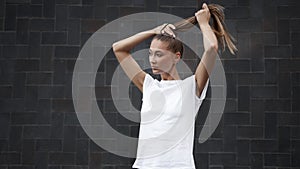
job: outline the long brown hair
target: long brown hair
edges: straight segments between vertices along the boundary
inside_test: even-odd
[[[237,49],[234,43],[236,41],[234,38],[227,30],[225,22],[224,7],[221,6],[217,4],[208,4],[208,7],[211,14],[211,18],[210,22],[212,29],[214,31],[219,43],[221,44],[223,51],[225,51],[226,44],[232,54],[236,54],[234,53],[238,50]],[[196,16],[193,16],[173,24],[176,28],[175,31],[185,31],[190,28],[194,25],[198,23],[197,22]]]

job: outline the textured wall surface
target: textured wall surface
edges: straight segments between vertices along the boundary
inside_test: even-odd
[[[197,8],[198,2],[193,0],[57,0],[0,0],[0,169],[109,169],[130,168],[135,159],[120,157],[105,151],[94,143],[85,133],[79,123],[72,103],[72,74],[75,62],[82,46],[91,35],[101,27],[110,21],[129,14],[148,11],[155,12],[163,12],[183,17],[192,16]],[[300,0],[216,0],[212,2],[225,6],[226,22],[229,30],[237,38],[239,51],[236,56],[230,55],[227,50],[221,57],[227,78],[227,98],[225,111],[220,124],[210,139],[202,144],[195,143],[194,155],[198,169],[300,169],[300,6]],[[97,86],[96,90],[99,107],[104,110],[106,120],[120,132],[137,138],[139,124],[127,120],[120,115],[114,106],[111,98],[110,87],[111,74],[115,69],[118,63],[112,55],[107,55],[99,67],[97,78]],[[210,104],[210,92],[200,109],[196,124],[195,138],[199,136],[202,125]],[[137,89],[133,87],[129,90],[134,105],[140,106],[139,100],[141,96]],[[193,67],[197,62],[187,59],[186,62]]]

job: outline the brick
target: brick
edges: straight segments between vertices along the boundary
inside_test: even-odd
[[[5,7],[5,3],[6,2],[2,1],[0,3],[0,17],[6,16],[5,15],[5,9],[4,11]]]
[[[90,153],[89,157],[90,155],[89,164],[90,168],[96,168],[100,166],[102,166],[104,158],[103,160],[101,154],[103,153]]]
[[[278,130],[278,150],[283,153],[284,152],[289,153],[291,144],[290,143],[291,131],[290,127],[279,127]],[[280,118],[280,115],[279,116]]]
[[[42,35],[41,40],[41,44],[66,44],[67,40],[67,33],[63,32],[43,32]]]
[[[120,7],[120,16],[124,16],[136,13],[139,13],[144,11],[144,8],[138,7]]]
[[[290,42],[290,36],[286,36],[290,34],[290,28],[289,30],[290,24],[289,20],[280,19],[279,21],[278,19],[278,43],[281,44],[289,44]]]
[[[30,22],[30,30],[33,31],[54,31],[54,20],[52,19],[31,19]]]
[[[84,5],[86,6],[69,6],[69,12],[68,10],[69,14],[69,18],[93,18],[94,8],[92,6],[88,6]]]
[[[52,71],[53,68],[54,48],[53,46],[43,46],[41,47],[40,64],[40,70],[43,71]]]
[[[52,105],[53,111],[60,112],[74,112],[73,104],[72,100],[56,99],[54,101],[53,99],[53,103]]]
[[[55,6],[55,1],[51,0],[43,0],[43,16],[49,18],[47,17],[51,18],[55,16],[55,8],[56,4]]]
[[[290,98],[291,96],[292,91],[291,86],[291,75],[288,73],[280,73],[278,79],[279,77],[279,84],[278,82],[279,90],[279,98]]]
[[[277,84],[279,80],[278,77],[278,61],[275,59],[265,59],[265,83],[268,84]]]
[[[0,40],[0,44],[4,45],[9,44],[15,44],[16,34],[15,32],[0,32],[0,38],[1,36]]]
[[[224,140],[223,141],[224,150],[222,151],[227,152],[234,152],[236,151],[237,139],[237,135],[236,126],[231,126],[227,125],[229,126],[224,126],[223,133]]]
[[[250,141],[246,140],[238,140],[237,145],[237,165],[247,165],[251,164],[250,159]]]
[[[291,18],[296,17],[296,18],[300,16],[298,13],[298,8],[295,6],[278,6],[278,17],[281,18]]]
[[[48,126],[24,126],[24,130],[23,137],[27,139],[44,139],[49,138],[50,132],[50,127]]]
[[[236,154],[232,153],[211,153],[210,155],[209,162],[210,160],[210,165],[217,165],[234,166],[235,164],[236,158]]]
[[[30,9],[30,13],[31,17],[42,17],[43,13],[42,15],[43,8],[42,7],[44,6],[40,5],[32,5]]]
[[[250,157],[251,161],[251,168],[262,169],[263,169],[264,164],[263,163],[263,154],[261,153],[251,153]]]
[[[37,139],[36,146],[36,151],[48,152],[51,151],[62,151],[62,140],[58,139],[39,139],[38,141]]]
[[[68,152],[70,153],[64,152],[50,152],[49,155],[49,164],[56,165],[54,164],[63,165],[74,165],[75,163],[75,153]]]
[[[277,44],[277,34],[273,32],[254,32],[256,33],[251,33],[250,35],[250,39],[251,45],[261,44],[268,45],[273,45]]]
[[[291,101],[286,99],[266,99],[265,102],[265,110],[268,111],[290,111],[291,107],[289,106],[291,103]]]
[[[253,125],[257,125],[262,126],[264,123],[264,102],[261,100],[256,99],[252,99],[251,102],[251,106],[250,110],[251,114],[251,124]]]
[[[275,166],[273,165],[279,166],[278,163],[279,162],[278,159],[279,154],[266,154],[264,158],[265,167],[266,166]],[[288,156],[285,154],[280,154],[280,156]]]
[[[80,125],[79,121],[78,120],[77,115],[74,113],[69,113],[65,114],[64,124],[69,126],[73,126]]]
[[[224,116],[224,124],[231,125],[245,125],[250,124],[250,117],[249,113],[226,113],[222,116]]]
[[[246,59],[242,60],[224,60],[224,68],[227,73],[236,72],[234,73],[239,72],[249,72],[250,70],[250,61]]]
[[[38,114],[36,112],[30,113],[31,112],[27,112],[25,113],[12,113],[12,119],[11,123],[16,125],[20,125],[37,124],[37,122],[36,118]]]
[[[77,143],[76,147],[77,151],[76,156],[76,165],[88,165],[89,159],[88,150],[89,140],[85,139],[87,140],[78,140]]]
[[[5,21],[4,25],[4,29],[7,31],[17,30],[16,29],[16,5],[8,5],[10,4],[6,5]]]
[[[68,21],[68,6],[66,5],[56,5],[55,14],[55,22],[56,22],[55,26],[55,30],[58,31],[63,31],[67,30],[67,28],[68,24],[66,24]]]
[[[294,139],[299,139],[300,137],[300,127],[298,126],[291,126],[291,137],[289,138]]]
[[[54,57],[57,59],[68,59],[72,58],[76,59],[78,57],[79,51],[79,47],[69,46],[59,46],[55,47],[54,53]]]
[[[277,30],[277,4],[276,6],[275,1],[268,0],[264,0],[266,1],[263,1],[263,20],[264,18],[263,25],[263,30],[267,32],[276,32]]]
[[[288,21],[291,21],[289,22],[290,30],[293,32],[299,32],[300,30],[300,18],[294,18]]]
[[[249,7],[243,7],[240,6],[236,7],[227,7],[225,11],[224,10],[226,18],[227,19],[245,19],[249,18],[250,14],[250,12]],[[250,9],[253,10],[253,9],[254,8]]]
[[[295,125],[295,126],[299,124],[300,122],[300,114],[292,113],[284,112],[286,113],[278,113],[278,119],[281,119],[278,121],[279,125],[286,126]]]
[[[17,60],[15,63],[15,71],[18,72],[36,71],[40,70],[39,69],[39,61],[37,60]]]
[[[278,148],[277,149],[278,143],[274,140],[251,140],[250,146],[251,148],[251,152],[265,152],[263,153],[272,152],[276,152]]]
[[[263,138],[263,135],[264,131],[262,127],[250,126],[238,126],[237,129],[237,137],[240,138]]]
[[[300,33],[296,32],[292,32],[291,34],[291,38],[292,52],[292,57],[295,58],[299,58],[300,56],[300,51],[299,47],[300,49],[300,44],[298,43],[300,39]]]
[[[54,112],[56,113],[52,113],[51,123],[50,136],[52,138],[63,138],[63,125],[64,117],[64,113],[60,113]]]
[[[108,1],[107,5],[110,6],[131,6],[133,4],[133,0],[125,0],[121,1],[115,0],[110,0],[112,1]]]
[[[254,18],[259,18],[263,17],[264,12],[263,9],[263,1],[257,0],[250,0],[249,2],[249,6],[251,10],[250,11],[250,16]]]
[[[252,46],[251,55],[251,68],[252,72],[259,72],[264,71],[264,53],[263,46],[261,45],[254,45]]]
[[[68,29],[68,44],[75,45],[79,45],[80,43],[80,20],[76,19],[69,19],[68,24],[67,31]]]
[[[262,21],[259,19],[250,19],[246,20],[238,20],[237,23],[237,28],[236,28],[238,32],[258,32],[262,31],[263,25],[262,26]]]
[[[278,122],[278,118],[277,113],[265,113],[264,118],[265,132],[264,130],[265,138],[269,139],[267,138],[277,138],[278,132],[277,134],[278,129],[277,128]]]
[[[274,98],[278,97],[278,90],[277,86],[252,86],[251,89],[251,98]]]
[[[81,5],[82,1],[80,0],[62,0],[55,2],[58,4],[69,4],[72,5],[70,4],[77,5]]]
[[[289,45],[279,45],[277,46],[266,46],[264,47],[265,55],[266,58],[290,58],[291,56],[291,49]]]
[[[227,90],[227,96],[225,97],[230,98],[237,98],[237,78],[236,74],[232,73],[226,73],[225,76],[226,76]]]
[[[46,84],[50,85],[52,82],[52,74],[50,73],[28,73],[26,77],[26,84],[29,85],[42,85]]]
[[[105,21],[103,20],[98,20],[100,19],[95,20],[91,19],[87,20],[83,19],[82,21],[81,19],[81,32],[91,32],[91,33],[95,32],[103,26],[105,25]]]
[[[249,111],[250,105],[250,88],[246,86],[242,86],[238,87],[238,110],[241,111]]]
[[[178,16],[182,18],[187,18],[193,16],[194,14],[194,13],[198,10],[194,8],[196,7],[191,6],[193,7],[189,7],[185,6],[186,7],[173,7],[169,8],[171,9],[170,13],[174,15]],[[194,2],[196,2],[195,0]],[[162,5],[161,7],[163,7]],[[168,7],[167,5],[166,7]]]
[[[250,73],[244,72],[246,73],[238,73],[237,76],[238,81],[237,84],[240,85],[262,85],[264,84],[264,80],[265,78],[263,73]]]
[[[238,52],[238,57],[241,58],[249,58],[250,56],[251,51],[250,50],[250,37],[249,33],[238,33],[237,36],[237,47],[239,51]]]

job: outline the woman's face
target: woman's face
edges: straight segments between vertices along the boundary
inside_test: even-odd
[[[153,39],[150,46],[149,53],[149,60],[152,70],[153,73],[156,74],[167,73],[171,72],[171,70],[175,68],[176,63],[179,61],[180,57],[181,56],[177,54],[180,52],[176,53],[176,54],[167,49],[168,44],[165,42],[155,39]]]

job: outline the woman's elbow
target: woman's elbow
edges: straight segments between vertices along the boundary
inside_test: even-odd
[[[218,44],[217,43],[213,43],[210,45],[208,50],[211,51],[218,51]]]
[[[115,53],[116,52],[119,50],[118,47],[118,43],[116,42],[112,44],[112,49]]]

